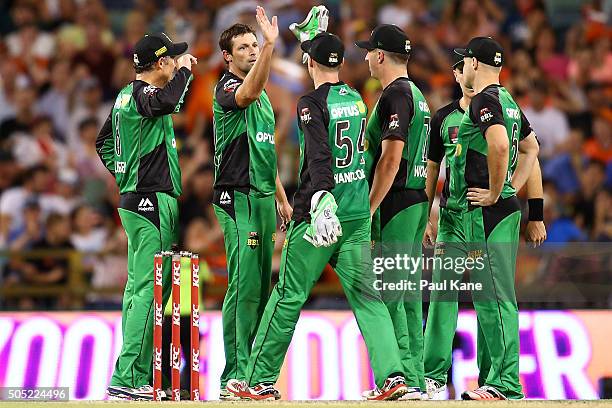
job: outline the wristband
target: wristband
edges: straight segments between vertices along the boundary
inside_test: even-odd
[[[536,198],[532,199],[528,199],[528,211],[529,209],[528,220],[531,221],[543,221],[543,198]]]

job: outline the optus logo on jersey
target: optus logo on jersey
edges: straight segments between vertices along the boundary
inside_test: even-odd
[[[349,106],[333,107],[331,109],[331,113],[332,119],[335,119],[343,117],[349,117],[358,116],[360,115],[360,111],[357,105],[351,105],[353,106]]]
[[[507,114],[510,118],[520,120],[520,113],[518,109],[508,108],[506,108],[506,112]]]
[[[273,145],[275,144],[274,138],[274,134],[272,134],[264,132],[257,132],[256,136],[256,140],[259,142],[267,142]]]

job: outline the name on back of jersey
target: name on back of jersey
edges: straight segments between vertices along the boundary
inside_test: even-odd
[[[356,181],[365,179],[365,173],[363,169],[358,169],[354,171],[343,172],[334,174],[335,184],[351,183]]]

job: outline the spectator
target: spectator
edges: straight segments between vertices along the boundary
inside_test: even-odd
[[[6,42],[10,56],[16,59],[22,68],[26,67],[30,67],[34,64],[39,64],[44,65],[53,54],[54,48],[54,38],[51,34],[40,31],[37,26],[38,15],[38,11],[34,3],[21,1],[17,3],[12,12],[13,22],[16,26],[16,31],[10,34],[6,38]]]
[[[19,251],[27,249],[31,249],[33,244],[39,241],[43,238],[44,230],[41,226],[43,219],[38,197],[31,197],[24,203],[23,213],[24,223],[22,227],[12,232],[13,236],[8,236],[8,241],[11,242],[10,249],[14,251]]]
[[[10,150],[10,146],[11,138],[17,134],[28,134],[36,116],[36,112],[34,105],[36,98],[36,92],[32,85],[31,80],[27,77],[22,75],[16,78],[16,87],[14,93],[13,105],[15,113],[5,118],[0,124],[0,148]]]
[[[68,283],[69,271],[69,263],[65,251],[74,249],[70,241],[71,224],[68,217],[56,213],[48,215],[45,236],[40,240],[34,243],[31,248],[34,251],[45,251],[37,253],[35,258],[25,261],[19,260],[14,263],[21,274],[22,282],[33,286],[60,285]],[[56,307],[65,308],[69,305],[69,296],[67,292],[56,299],[23,299],[19,308],[24,309],[32,307],[47,309]],[[50,256],[50,251],[60,251]]]
[[[37,103],[38,112],[48,115],[52,118],[54,127],[63,138],[68,133],[69,113],[72,107],[73,100],[73,94],[76,82],[71,71],[72,67],[69,60],[58,60],[53,63],[50,72],[50,81],[47,89],[42,95]]]
[[[562,194],[574,194],[580,191],[580,177],[584,160],[583,151],[584,137],[580,129],[572,129],[569,134],[567,142],[563,147],[563,152],[543,164],[543,176],[554,184],[557,190]]]
[[[595,216],[593,232],[593,240],[600,241],[608,242],[612,241],[612,213],[610,209],[612,206],[612,190],[606,189],[598,192],[595,204]]]
[[[585,153],[590,159],[600,161],[604,163],[608,163],[612,162],[612,136],[610,119],[605,118],[600,115],[593,120],[593,138],[589,140],[585,143]]]
[[[73,231],[70,238],[72,245],[79,251],[87,253],[96,253],[100,252],[104,249],[108,236],[108,232],[103,219],[99,213],[93,208],[87,204],[83,204],[74,209],[71,216],[72,218]]]
[[[24,226],[24,222],[23,210],[27,201],[32,197],[41,194],[48,188],[50,179],[50,173],[47,167],[43,166],[35,166],[25,171],[23,177],[23,181],[21,185],[5,190],[0,198],[0,247],[7,243],[7,238],[15,231],[21,230]]]
[[[589,231],[594,227],[595,211],[595,203],[598,192],[603,189],[606,177],[605,170],[605,166],[602,162],[594,161],[590,161],[580,173],[581,185],[581,190],[576,199],[574,207],[576,216],[575,218],[578,224],[585,230]]]
[[[29,132],[14,135],[12,142],[12,147],[13,155],[20,167],[26,168],[42,164],[54,169],[67,165],[68,157],[68,152],[66,146],[55,137],[51,118],[46,116],[38,116],[33,121]]]
[[[559,153],[559,149],[567,140],[569,131],[569,127],[567,119],[563,112],[551,104],[549,99],[550,95],[548,85],[542,79],[533,83],[529,89],[529,97],[530,105],[523,110],[537,136],[540,143],[540,158],[544,159],[548,159]]]
[[[72,61],[73,66],[78,67],[83,64],[86,67],[93,77],[97,79],[100,83],[107,87],[107,94],[111,94],[110,84],[112,84],[113,72],[113,68],[115,60],[115,56],[110,48],[103,40],[103,28],[100,22],[93,19],[88,19],[84,25],[86,40],[86,44],[84,48],[76,53]]]
[[[583,241],[587,239],[587,235],[575,222],[569,215],[563,204],[553,183],[546,183],[545,187],[544,202],[544,216],[547,226],[547,239],[543,246],[549,246],[578,241]]]
[[[78,191],[79,180],[78,175],[73,169],[64,167],[58,170],[56,183],[54,193],[50,194],[46,194],[42,197],[45,207],[48,212],[54,212],[62,215],[69,216],[72,212],[79,204],[82,199]]]
[[[112,103],[103,103],[103,93],[102,88],[98,79],[94,77],[88,77],[79,82],[77,89],[78,94],[75,109],[70,113],[69,127],[69,131],[67,139],[70,145],[79,145],[79,137],[78,126],[84,119],[92,117],[96,118],[99,124],[103,124],[111,112]]]

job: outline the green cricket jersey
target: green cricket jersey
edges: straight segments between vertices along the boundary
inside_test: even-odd
[[[114,175],[121,194],[132,192],[138,193],[165,192],[177,198],[182,193],[181,176],[171,113],[178,112],[192,77],[191,71],[183,66],[164,88],[158,88],[140,80],[133,81],[121,90],[116,99],[110,115],[101,130],[96,141],[97,152],[107,169]]]
[[[528,121],[515,101],[505,88],[497,84],[491,84],[473,97],[469,109],[464,115],[460,124],[454,162],[451,167],[450,190],[450,196],[463,211],[468,208],[466,197],[467,189],[471,187],[489,188],[489,178],[487,158],[488,147],[485,136],[488,128],[493,125],[499,124],[505,127],[509,141],[509,156],[507,174],[500,198],[504,199],[515,195],[516,191],[511,184],[512,176],[516,168],[518,157],[518,142],[528,136],[532,130]]]
[[[220,190],[247,189],[253,193],[263,196],[271,195],[277,190],[275,186],[277,167],[274,136],[275,130],[275,122],[274,113],[269,98],[264,90],[257,100],[245,108],[238,107],[235,96],[238,88],[242,83],[242,79],[227,70],[216,87],[213,102],[215,153],[214,159],[215,173],[215,189]]]
[[[461,107],[458,99],[439,109],[432,118],[431,123],[431,131],[429,140],[428,155],[428,159],[439,164],[445,159],[445,166],[446,176],[440,200],[440,207],[456,210],[460,209],[455,199],[449,195],[450,168],[454,160],[459,127],[465,112]]]
[[[330,191],[335,197],[338,207],[336,215],[340,221],[348,221],[369,217],[369,192],[365,171],[364,146],[364,137],[366,125],[367,108],[358,92],[342,82],[322,84],[315,90],[300,98],[297,107],[299,122],[300,159],[299,184],[294,197],[294,208],[293,219],[297,222],[305,219],[309,222],[309,211],[313,194],[321,190]]]
[[[398,139],[405,142],[400,166],[390,191],[397,191],[405,189],[424,189],[426,177],[427,147],[431,116],[428,105],[422,93],[414,83],[404,76],[396,79],[385,88],[375,106],[368,122],[366,132],[366,173],[368,180],[372,182],[375,168],[382,151],[382,141],[386,139]]]

